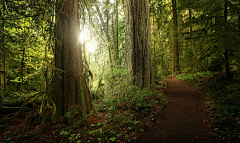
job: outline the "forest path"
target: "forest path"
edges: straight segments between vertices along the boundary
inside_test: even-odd
[[[204,100],[202,96],[198,91],[196,87],[192,84],[187,83],[184,81],[180,81],[175,78],[166,78],[167,84],[167,89],[164,90],[164,94],[168,100],[168,104],[160,116],[157,120],[158,129],[156,130],[147,132],[145,135],[136,140],[137,143],[193,143],[191,142],[198,143],[214,143],[213,130],[209,119],[206,114],[206,111],[204,107]]]

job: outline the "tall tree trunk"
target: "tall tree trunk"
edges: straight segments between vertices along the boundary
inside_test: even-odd
[[[178,32],[177,34],[178,28],[177,15],[176,4],[176,0],[172,0],[172,4],[173,18],[173,57],[172,62],[173,68],[173,72],[179,71],[180,70],[179,63],[179,54],[178,39]]]
[[[238,17],[238,29],[240,32],[240,10],[237,11]],[[240,55],[240,46],[238,49],[238,55]],[[240,62],[240,56],[238,56],[237,61]]]
[[[189,30],[191,39],[190,44],[190,49],[192,52],[191,51],[192,55],[192,59],[191,59],[193,63],[193,64],[190,65],[193,67],[195,67],[196,72],[198,68],[197,61],[197,55],[194,42],[193,39],[194,34],[193,33],[193,29],[194,29],[192,25],[191,24]],[[192,19],[192,12],[189,8],[189,21],[193,20]]]
[[[2,31],[1,40],[1,44],[2,42],[1,46],[0,61],[1,59],[0,66],[0,82],[3,88],[5,88],[5,74],[6,76],[5,71],[6,73],[5,68],[6,63],[5,50],[5,42],[4,37],[5,39],[4,34],[4,25],[1,30]]]
[[[133,55],[132,51],[133,52],[134,41],[133,30],[131,26],[133,26],[133,14],[131,10],[131,0],[124,0],[124,6],[125,22],[125,46],[126,44],[125,49],[125,58],[126,64],[125,62],[125,67],[128,71],[132,72],[132,67]]]
[[[238,15],[238,30],[240,30],[240,11],[239,9],[237,13]]]
[[[224,41],[224,51],[225,49],[224,53],[225,61],[225,65],[227,76],[230,76],[230,72],[229,59],[229,51],[226,44],[227,41]],[[224,27],[225,31],[224,29],[225,32],[227,30],[226,26],[227,28],[227,11],[228,1],[226,0],[224,0]]]
[[[141,89],[145,89],[143,88],[150,90],[151,88],[150,86],[153,82],[153,78],[151,54],[151,39],[150,26],[149,5],[149,1],[147,0],[126,0],[124,1],[125,9],[125,21],[126,19],[125,25],[126,29],[125,30],[126,35],[125,36],[126,48],[125,52],[126,60],[126,67],[128,70],[132,70],[133,79],[133,83],[139,87]]]
[[[119,64],[119,46],[118,33],[119,35],[118,26],[118,0],[116,0],[115,10],[116,14],[115,18],[116,17],[115,25],[116,29],[116,37],[115,40],[116,38],[115,46],[116,44],[115,49],[115,62],[118,66]]]
[[[85,99],[87,92],[85,91],[86,85],[83,72],[82,50],[80,44],[79,38],[78,37],[80,32],[79,25],[78,0],[57,0],[56,20],[56,34],[55,57],[55,65],[57,69],[55,72],[55,81],[54,94],[53,99],[56,105],[57,111],[57,116],[62,117],[68,112],[72,112],[79,104],[81,108],[81,113],[83,120],[87,120],[87,111],[90,111],[89,102]],[[70,125],[73,121],[71,117],[66,120]]]
[[[113,36],[112,40],[113,39],[112,43],[113,43],[112,49],[112,53],[114,62],[115,65],[116,63],[116,54],[115,56],[116,52],[116,35],[115,31],[116,33],[115,24],[116,24],[114,19],[115,13],[115,9],[113,13],[112,11],[112,36],[113,34],[112,38]]]
[[[153,12],[154,14],[152,16],[152,24],[153,34],[152,32],[153,36],[153,40],[152,38],[153,42],[153,46],[152,44],[153,52],[153,64],[152,62],[153,66],[153,74],[154,78],[156,78],[157,72],[157,66],[156,51],[156,40],[155,25],[155,20],[156,16],[155,12]],[[152,4],[151,10],[152,9],[154,9]]]
[[[7,71],[6,66],[6,53],[5,38],[5,21],[3,21],[5,20],[1,21],[1,46],[0,61],[1,59],[0,64],[0,83],[2,86],[4,90],[5,92],[6,90],[6,71],[7,73],[6,69]],[[0,10],[0,15],[5,15],[6,10],[5,8],[5,4],[3,7],[3,13],[1,13],[1,12]],[[0,93],[3,95],[0,95],[1,96],[2,96],[6,93]]]

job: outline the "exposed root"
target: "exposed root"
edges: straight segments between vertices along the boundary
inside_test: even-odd
[[[25,101],[21,106],[22,107],[6,107],[8,108],[15,109],[19,109],[19,111],[17,112],[12,113],[5,116],[4,116],[0,122],[1,123],[5,121],[10,120],[14,118],[25,111],[27,104],[30,103],[34,106],[36,106],[36,104],[32,101],[34,101],[40,97],[44,92],[41,92],[37,93],[34,95],[30,97],[26,100]],[[3,107],[6,108],[5,106],[1,106],[3,109]]]

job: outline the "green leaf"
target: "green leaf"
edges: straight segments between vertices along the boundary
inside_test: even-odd
[[[114,137],[110,138],[110,142],[111,140],[112,142],[116,140],[116,139],[117,138]]]
[[[222,113],[226,115],[230,113],[226,110],[225,109]]]

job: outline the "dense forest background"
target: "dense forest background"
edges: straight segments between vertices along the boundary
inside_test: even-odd
[[[48,128],[49,124],[63,123],[69,125],[75,129],[88,125],[88,121],[97,115],[108,117],[108,121],[97,125],[89,124],[95,137],[102,134],[103,130],[107,130],[107,125],[114,121],[114,126],[118,120],[126,120],[126,126],[142,125],[137,119],[143,115],[152,115],[151,108],[158,106],[164,107],[167,102],[160,91],[166,87],[165,76],[175,76],[180,79],[189,80],[200,83],[199,87],[207,89],[206,93],[212,97],[206,102],[211,109],[212,119],[215,124],[215,131],[217,135],[228,140],[239,140],[240,136],[239,127],[240,121],[239,117],[240,113],[239,107],[240,99],[239,92],[240,40],[240,0],[141,0],[137,1],[131,0],[18,0],[1,0],[0,13],[1,44],[0,49],[0,92],[1,132],[8,130],[7,123],[17,117],[22,118],[24,129],[20,131],[18,140],[41,133]],[[69,137],[72,132],[62,127],[58,137]],[[121,137],[110,131],[108,133],[108,141],[114,142]],[[130,141],[135,137],[134,135],[121,138],[126,141]],[[12,137],[3,135],[4,140],[16,139]],[[25,132],[28,122],[32,132]],[[226,128],[218,125],[227,121]],[[76,135],[72,136],[72,142],[77,142]],[[142,131],[137,126],[132,129]],[[119,113],[122,109],[125,114]],[[100,136],[96,140],[101,141]]]

